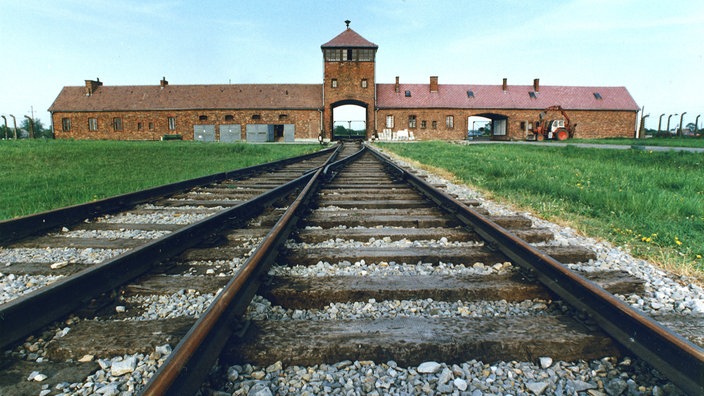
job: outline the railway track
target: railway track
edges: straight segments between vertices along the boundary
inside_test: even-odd
[[[59,363],[44,384],[61,384],[72,392],[87,382],[113,382],[112,388],[149,394],[191,394],[200,389],[216,389],[239,394],[262,389],[272,383],[278,393],[418,393],[481,390],[491,394],[491,385],[474,383],[461,362],[484,361],[588,360],[620,355],[625,348],[644,359],[688,393],[702,392],[702,349],[641,315],[610,295],[637,293],[643,288],[641,281],[623,273],[609,272],[574,274],[558,263],[587,262],[595,253],[577,246],[550,246],[551,233],[520,216],[491,216],[474,201],[458,202],[414,175],[386,161],[377,153],[346,144],[338,162],[319,168],[267,201],[273,204],[245,223],[233,212],[227,225],[193,230],[145,273],[127,284],[111,285],[86,313],[74,313],[24,342],[13,368],[27,377],[30,357]],[[314,365],[331,365],[340,370],[355,368],[385,372],[374,381],[339,381],[310,373],[294,385],[278,384],[288,368],[299,371]],[[433,362],[448,362],[433,389],[423,382],[408,381],[405,389],[393,388],[401,367],[415,367],[412,376],[439,369]],[[160,202],[162,207],[179,207],[195,197],[205,208],[205,193],[198,190]],[[515,385],[519,391],[541,393],[539,379]],[[278,178],[270,184],[260,179],[245,188],[281,189]],[[48,244],[60,236],[50,235],[19,243]],[[24,385],[38,387],[44,381],[25,381]],[[207,228],[209,238],[195,238]],[[40,367],[29,374],[47,375]],[[540,253],[528,244],[542,244]],[[117,381],[128,373],[130,381]]]

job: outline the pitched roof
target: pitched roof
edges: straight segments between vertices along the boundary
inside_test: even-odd
[[[502,85],[448,84],[440,84],[437,92],[430,92],[429,84],[399,84],[399,93],[395,92],[395,84],[377,84],[377,104],[379,108],[452,108],[475,109],[543,109],[557,104],[568,110],[615,110],[638,111],[639,107],[625,87],[542,86],[540,86],[538,92],[531,96],[534,89],[533,85],[509,85],[507,90],[503,91]],[[405,91],[410,91],[411,96],[406,98]]]
[[[351,29],[347,27],[347,29],[331,40],[325,44],[321,45],[321,48],[339,48],[341,47],[348,48],[352,47],[357,48],[377,48],[379,46],[367,40]]]
[[[125,111],[170,110],[223,109],[319,109],[322,105],[322,86],[318,84],[229,84],[225,85],[167,85],[163,88],[157,85],[151,86],[101,86],[95,89],[91,95],[87,96],[85,86],[65,86],[49,109],[50,112],[63,111]]]

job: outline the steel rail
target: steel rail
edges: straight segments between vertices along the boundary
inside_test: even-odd
[[[302,211],[312,198],[324,171],[321,166],[315,173],[302,176],[299,180],[306,179],[306,185],[243,266],[233,277],[179,343],[140,393],[145,396],[164,395],[187,395],[194,394],[202,384],[218,357],[221,350],[238,326],[245,326],[240,320],[265,275],[278,255],[279,249],[299,218]]]
[[[608,334],[633,353],[650,364],[688,394],[697,395],[704,395],[704,350],[691,342],[653,320],[642,312],[629,306],[602,288],[572,271],[555,259],[528,244],[494,222],[445,193],[436,189],[424,180],[394,165],[377,150],[369,148],[374,155],[400,172],[403,178],[429,198],[456,215],[465,225],[471,228],[484,239],[488,245],[502,252],[513,262],[534,273],[539,281],[577,310],[587,314]]]
[[[161,238],[106,261],[59,280],[43,288],[36,290],[4,304],[0,305],[0,347],[6,347],[46,325],[78,309],[97,296],[111,291],[125,283],[145,273],[158,263],[183,252],[187,249],[216,234],[233,223],[246,221],[254,217],[264,208],[297,188],[307,176],[302,176],[297,179],[265,192],[254,198],[185,227]]]
[[[107,214],[153,200],[160,197],[167,196],[196,187],[224,180],[236,178],[278,167],[325,155],[338,148],[332,147],[320,151],[300,156],[200,177],[147,189],[136,192],[119,195],[83,204],[79,204],[7,220],[0,221],[0,245],[5,245],[25,237],[59,227],[80,222],[86,218]]]

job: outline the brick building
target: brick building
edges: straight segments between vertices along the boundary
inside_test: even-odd
[[[547,107],[558,105],[565,109],[576,128],[576,137],[630,137],[634,135],[639,108],[625,87],[542,86],[537,78],[529,85],[509,85],[506,78],[500,85],[440,84],[438,76],[431,76],[427,84],[405,84],[397,77],[394,83],[377,83],[375,73],[377,46],[350,29],[349,24],[344,31],[322,46],[324,75],[322,84],[248,84],[170,85],[164,78],[156,85],[126,86],[109,86],[98,80],[86,80],[84,86],[65,86],[49,109],[55,136],[59,138],[135,140],[158,140],[165,136],[178,136],[188,140],[215,141],[285,141],[317,139],[319,135],[333,139],[333,114],[338,106],[353,105],[364,109],[366,136],[386,138],[411,137],[419,140],[442,139],[465,139],[474,119],[480,117],[491,122],[492,139],[523,140],[530,134],[539,113]]]

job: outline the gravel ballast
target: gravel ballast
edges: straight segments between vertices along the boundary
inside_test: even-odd
[[[430,362],[411,367],[400,367],[394,362],[348,361],[304,367],[283,365],[279,362],[267,367],[240,365],[220,368],[226,375],[226,383],[212,380],[215,395],[254,395],[261,396],[277,394],[404,395],[414,394],[483,395],[676,395],[681,393],[657,372],[638,359],[626,357],[619,360],[609,357],[587,362],[560,362],[544,356],[533,362],[486,362],[472,361],[454,364]],[[623,270],[645,281],[644,295],[618,296],[632,306],[651,314],[670,312],[683,315],[704,316],[704,290],[685,277],[673,277],[645,261],[634,258],[622,249],[577,234],[574,230],[553,224],[521,212],[532,220],[535,227],[546,227],[555,234],[555,240],[547,244],[559,246],[580,245],[594,249],[598,258],[587,263],[568,265],[578,271]],[[519,315],[535,315],[537,319],[554,304],[548,301],[498,302],[452,302],[425,300],[333,303],[321,310],[285,310],[258,296],[251,304],[247,314],[252,319],[284,320],[297,319],[310,320],[428,315],[440,315],[445,317]],[[313,266],[273,266],[270,275],[307,276],[356,275],[363,276],[457,274],[486,275],[517,270],[509,263],[475,264],[471,265],[446,263],[439,264],[381,262],[377,263],[351,262],[334,263],[320,262]],[[171,350],[163,345],[151,355],[126,355],[102,360],[100,371],[82,383],[66,384],[55,390],[74,395],[104,394],[111,395],[134,391],[146,382]],[[158,317],[198,316],[214,296],[186,291],[161,299],[157,298],[140,300],[147,309],[146,315],[134,319],[143,320]],[[514,215],[514,211],[485,199],[477,192],[419,170],[431,183],[445,185],[446,191],[463,199],[476,199],[493,215]],[[339,245],[359,246],[408,245],[416,242],[375,240],[359,243],[338,238],[311,246]],[[440,240],[419,242],[428,246],[443,246],[455,243]],[[42,359],[40,354],[27,352],[23,347],[21,354],[29,360]],[[161,219],[151,220],[140,213],[140,223],[165,221]],[[76,260],[78,256],[62,257],[46,261]],[[0,249],[0,261],[5,264],[4,252]],[[289,241],[289,246],[302,247],[297,243]],[[0,283],[7,279],[7,275],[0,275]]]

